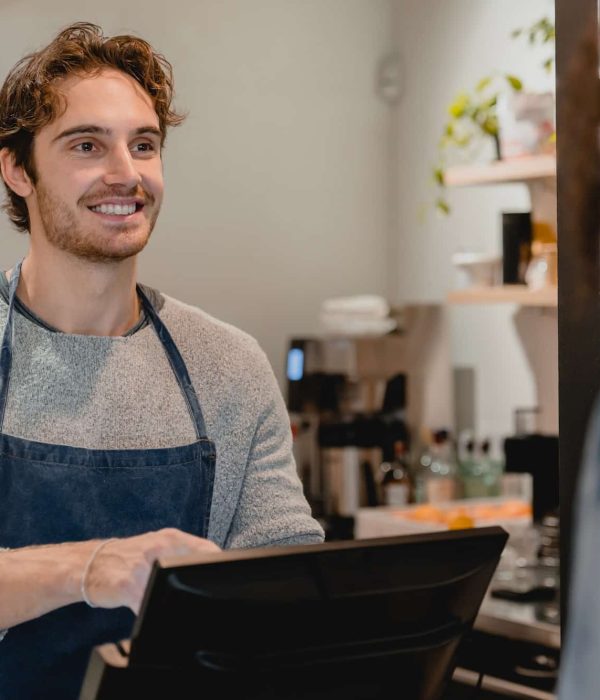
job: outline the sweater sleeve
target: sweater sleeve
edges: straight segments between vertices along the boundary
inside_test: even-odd
[[[244,480],[237,508],[226,543],[226,548],[234,548],[321,543],[324,538],[323,530],[317,521],[312,517],[309,505],[304,496],[292,452],[292,438],[289,417],[275,378],[265,355],[261,350],[258,368],[260,386],[261,406],[246,466]]]

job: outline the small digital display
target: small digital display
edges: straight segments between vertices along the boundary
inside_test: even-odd
[[[290,381],[298,381],[303,378],[304,364],[304,351],[299,348],[293,348],[288,351],[287,366],[287,376]]]

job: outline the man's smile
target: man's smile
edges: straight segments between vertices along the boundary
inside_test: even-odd
[[[100,216],[103,220],[123,222],[124,221],[129,221],[135,218],[137,214],[141,214],[145,204],[143,200],[139,199],[114,199],[103,201],[87,207],[92,213]]]

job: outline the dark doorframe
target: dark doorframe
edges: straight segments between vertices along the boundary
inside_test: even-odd
[[[557,55],[556,60],[557,93],[558,203],[559,295],[558,319],[559,349],[560,512],[561,522],[561,585],[563,624],[567,619],[567,604],[571,551],[573,498],[588,418],[600,384],[600,287],[598,277],[598,265],[594,263],[590,279],[591,294],[581,294],[581,287],[587,271],[572,214],[573,201],[570,196],[569,186],[578,175],[577,170],[576,138],[573,134],[573,122],[564,112],[569,72],[583,36],[588,32],[592,23],[597,24],[597,0],[556,0]]]

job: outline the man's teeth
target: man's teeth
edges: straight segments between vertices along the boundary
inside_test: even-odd
[[[126,204],[122,205],[116,204],[103,204],[92,207],[91,208],[92,211],[104,214],[119,215],[128,215],[133,214],[136,210],[136,203],[132,204]]]

